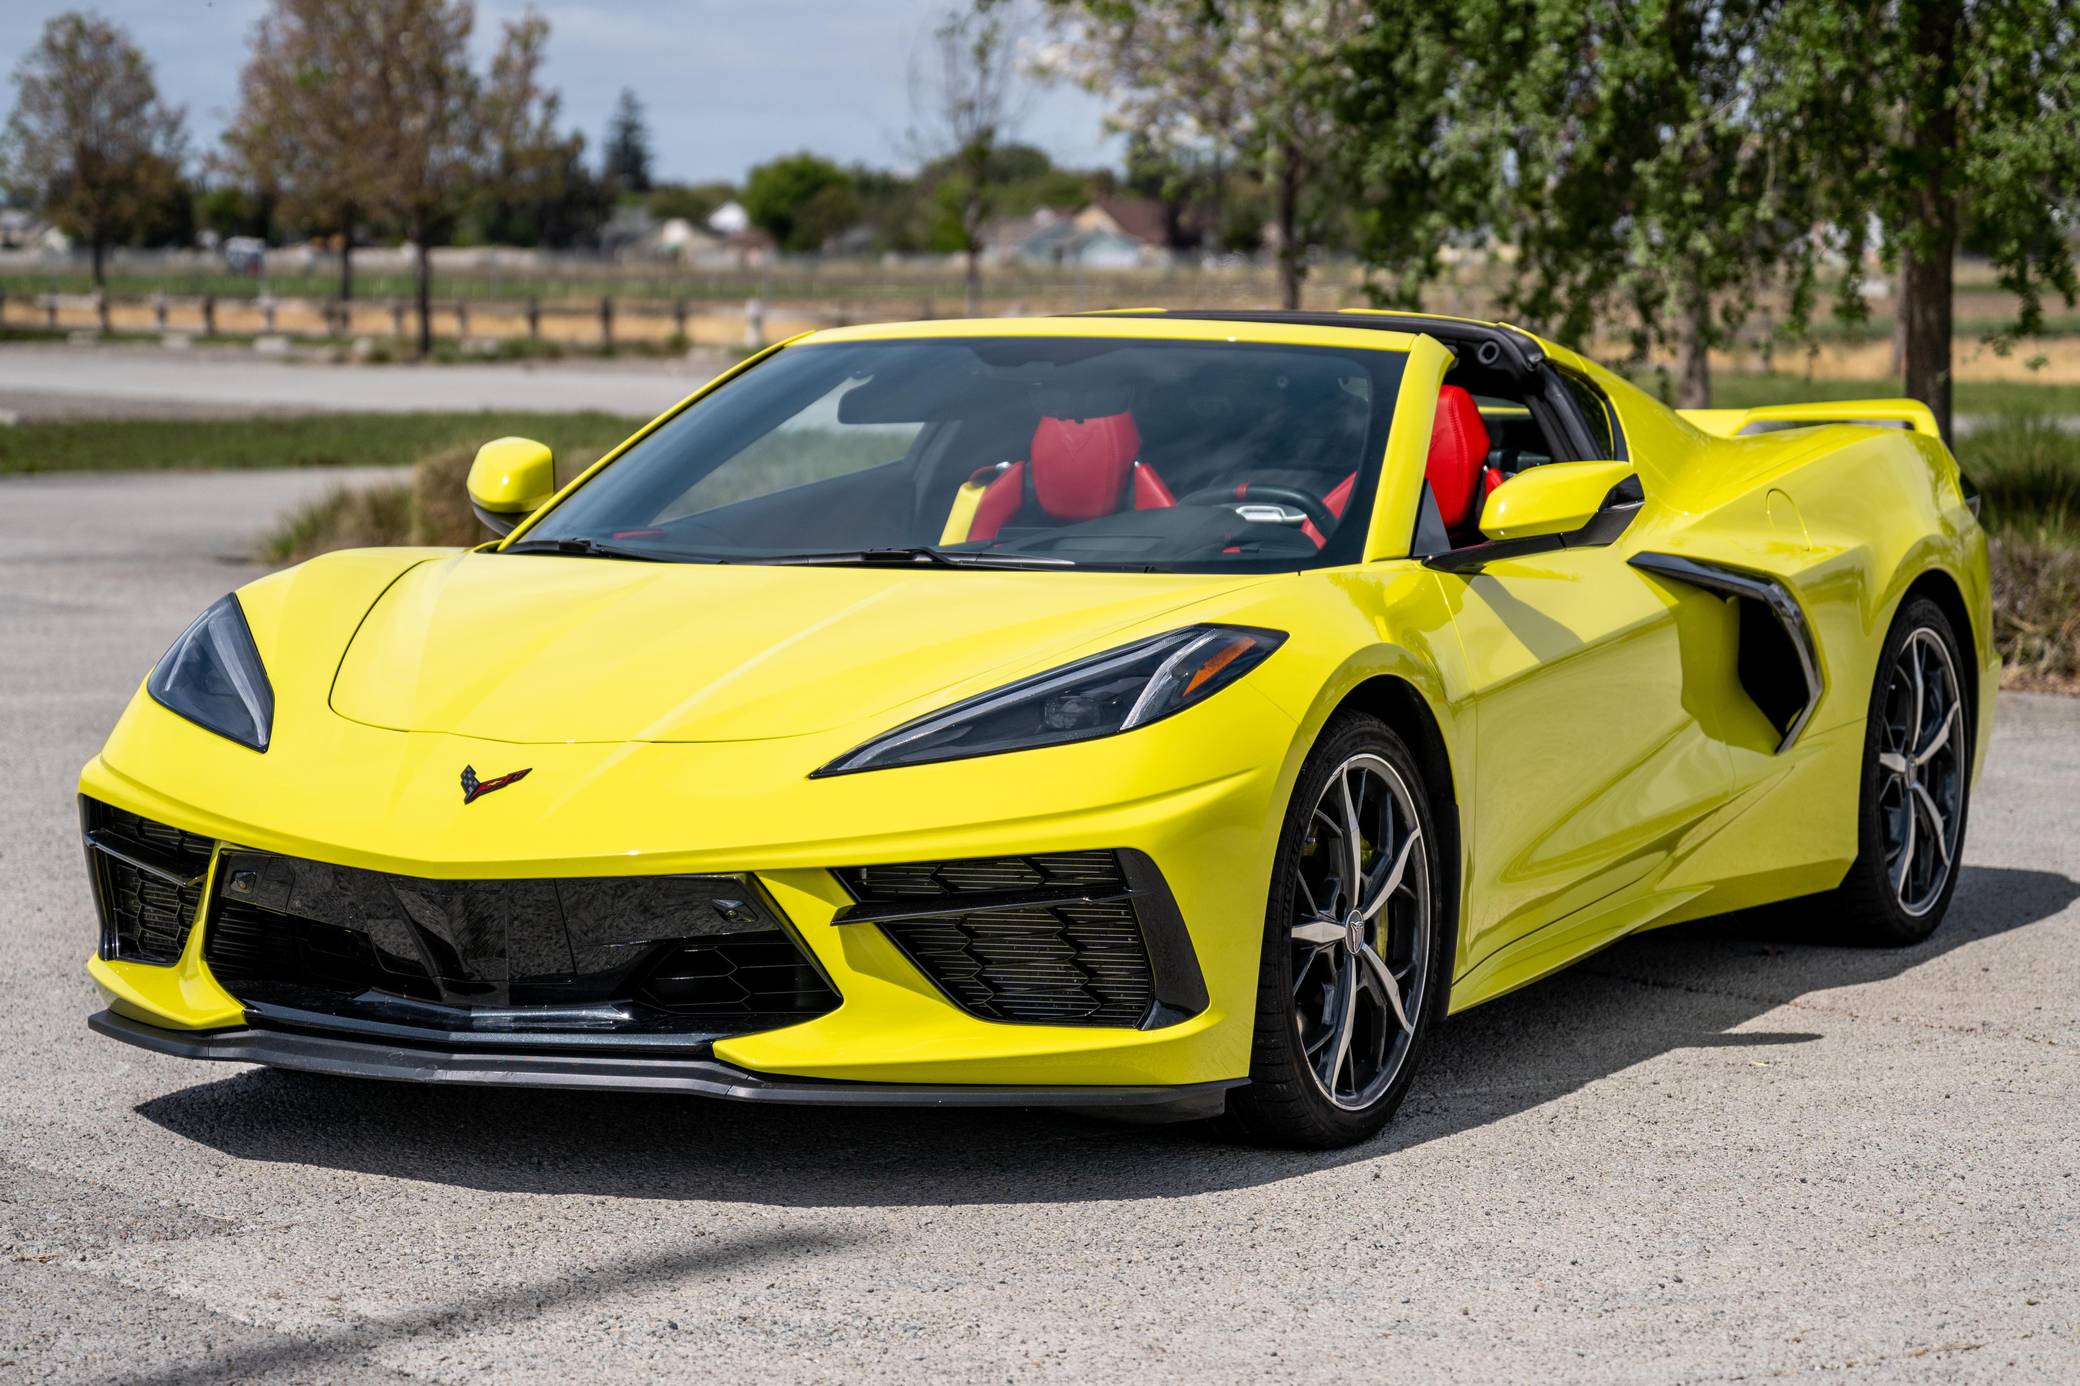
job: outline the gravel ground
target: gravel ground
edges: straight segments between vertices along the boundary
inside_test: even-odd
[[[1369,1147],[1325,1156],[1220,1147],[1191,1128],[1129,1128],[1040,1114],[832,1113],[590,1095],[429,1090],[181,1063],[90,1037],[82,1022],[99,1001],[81,966],[93,935],[72,807],[73,780],[147,664],[189,617],[252,570],[231,560],[281,508],[339,473],[0,478],[0,965],[9,984],[0,1041],[0,1380],[563,1381],[667,1376],[766,1383],[844,1378],[1181,1380],[2072,1381],[2080,1362],[2080,701],[2005,695],[1952,917],[1929,945],[1889,954],[1806,946],[1717,924],[1646,936],[1447,1024],[1396,1125]]]

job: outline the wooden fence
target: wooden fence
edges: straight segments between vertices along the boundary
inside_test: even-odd
[[[622,345],[752,348],[816,327],[841,324],[860,315],[858,306],[770,308],[754,299],[732,308],[697,300],[608,296],[589,299],[437,299],[430,304],[434,337],[461,343],[522,341],[599,349]],[[0,287],[0,326],[105,334],[351,341],[416,340],[417,308],[409,299],[341,300],[303,297],[238,297],[157,293],[137,295],[8,291]],[[907,316],[911,306],[878,305],[873,317]],[[918,317],[933,317],[938,306],[926,299],[913,306]]]

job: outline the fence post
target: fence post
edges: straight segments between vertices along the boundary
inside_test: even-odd
[[[389,305],[392,327],[392,336],[400,338],[405,335],[404,321],[405,317],[405,305],[401,300],[392,299]]]
[[[687,329],[689,310],[687,301],[683,296],[674,299],[673,308],[674,336],[678,344],[683,345],[688,342]]]
[[[613,324],[614,314],[612,297],[603,295],[600,300],[598,312],[601,332],[601,343],[604,348],[611,348],[613,344]]]
[[[919,320],[928,320],[932,318],[932,302],[928,297],[919,301],[918,316]]]
[[[469,336],[468,318],[468,308],[465,300],[457,299],[455,306],[458,345]]]
[[[541,315],[539,297],[531,294],[526,301],[525,315],[529,341],[538,343],[540,339],[540,331]]]
[[[54,288],[46,296],[46,326],[51,329],[56,329],[58,325],[58,296]]]
[[[202,334],[206,337],[214,336],[216,332],[215,314],[216,306],[215,296],[211,294],[204,294],[201,300]]]
[[[276,332],[276,302],[272,295],[261,297],[259,304],[261,310],[265,332],[271,335]]]
[[[168,306],[167,295],[163,289],[154,290],[152,305],[156,327],[162,332],[166,330],[168,322]]]
[[[107,335],[110,331],[110,308],[108,295],[105,289],[97,289],[95,293],[95,308],[100,334]]]
[[[765,346],[765,313],[763,300],[753,297],[745,304],[745,334],[744,345],[752,350],[761,349]]]
[[[0,286],[0,325],[4,325],[6,317],[7,298],[4,286]]]

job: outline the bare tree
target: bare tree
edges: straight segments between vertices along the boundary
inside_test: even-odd
[[[370,72],[366,97],[366,204],[402,228],[415,247],[415,291],[418,353],[423,357],[431,351],[431,248],[446,236],[476,183],[481,145],[479,85],[467,58],[474,16],[470,0],[358,0],[342,7],[354,27],[353,39],[369,54]]]
[[[342,243],[338,294],[343,303],[353,296],[352,256],[358,220],[372,198],[374,142],[369,105],[378,74],[374,69],[375,54],[362,46],[362,27],[353,7],[330,0],[274,0],[274,9],[260,20],[241,80],[241,105],[224,138],[230,166],[251,185],[277,197],[281,211],[291,222],[336,233]]]
[[[142,225],[177,188],[185,149],[183,113],[160,102],[149,61],[119,28],[97,17],[70,11],[49,19],[36,46],[22,59],[14,75],[17,98],[0,152],[0,167],[11,192],[90,244],[94,285],[104,287],[107,248]]]
[[[494,236],[521,227],[536,241],[566,233],[587,208],[578,204],[603,202],[608,190],[588,178],[582,166],[583,135],[557,131],[561,95],[544,84],[541,73],[550,27],[548,21],[531,12],[519,20],[507,22],[481,95],[480,121],[484,156],[481,184],[490,231]]]
[[[1283,306],[1298,308],[1307,258],[1330,200],[1320,195],[1340,165],[1334,106],[1349,79],[1347,49],[1365,21],[1356,0],[1139,0],[1045,0],[1061,40],[1045,64],[1112,103],[1111,124],[1159,152],[1201,152],[1255,174],[1271,196]]]
[[[909,140],[920,160],[940,174],[934,192],[948,238],[965,257],[965,304],[969,316],[979,309],[982,236],[995,204],[991,178],[993,158],[1023,113],[1028,94],[1020,64],[1023,29],[1019,9],[1003,0],[982,0],[971,9],[953,10],[934,27],[927,56],[911,70],[911,92],[914,126]]]

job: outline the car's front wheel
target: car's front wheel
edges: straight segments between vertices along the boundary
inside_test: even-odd
[[[1424,1041],[1443,1009],[1449,954],[1443,922],[1453,914],[1453,902],[1440,898],[1439,842],[1421,770],[1399,735],[1375,718],[1349,713],[1332,722],[1303,768],[1284,822],[1269,894],[1249,1085],[1231,1094],[1227,1118],[1237,1134],[1261,1144],[1329,1149],[1366,1139],[1385,1125],[1407,1089]]]

